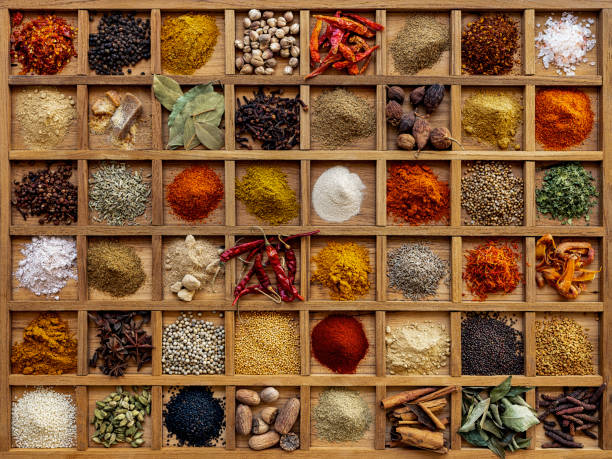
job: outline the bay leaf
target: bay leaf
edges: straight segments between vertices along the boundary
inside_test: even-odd
[[[168,120],[168,126],[170,127],[174,124],[175,120],[183,111],[188,102],[192,101],[196,96],[208,93],[213,92],[213,86],[211,82],[207,84],[201,84],[196,86],[185,93],[180,97],[176,101],[174,105],[171,113]]]
[[[199,140],[204,146],[210,150],[217,150],[221,149],[224,145],[225,136],[223,131],[216,126],[210,125],[212,124],[197,121],[195,124],[195,132]]]
[[[179,147],[183,146],[183,141],[184,123],[182,124],[175,125],[169,128],[169,140],[167,148],[171,149],[175,149]]]
[[[490,393],[491,402],[494,403],[502,399],[507,394],[511,387],[511,382],[512,376],[508,376],[503,382],[491,390]]]
[[[466,418],[458,432],[468,432],[476,428],[476,422],[481,418],[488,408],[490,403],[490,399],[488,398],[481,401],[476,404]]]
[[[163,75],[154,75],[153,85],[154,93],[158,101],[167,109],[171,111],[176,102],[183,94],[183,92],[179,84],[173,79]]]
[[[191,115],[195,117],[196,121],[206,122],[215,126],[219,126],[225,110],[225,100],[224,95],[214,92],[209,95],[206,101],[206,103],[194,108]],[[212,110],[208,109],[212,107]]]
[[[196,134],[194,118],[188,117],[184,124],[183,143],[185,150],[191,150],[201,144]]]

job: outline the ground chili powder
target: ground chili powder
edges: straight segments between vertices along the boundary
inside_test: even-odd
[[[593,126],[594,116],[588,95],[579,89],[550,88],[537,91],[535,105],[535,128],[536,140],[549,150],[563,150],[579,144],[588,138]]]
[[[352,316],[340,314],[332,314],[321,321],[315,326],[311,334],[312,350],[315,357],[320,363],[337,373],[348,374],[355,373],[359,363],[366,355],[369,345],[362,324]]]
[[[217,208],[223,197],[224,191],[224,186],[219,176],[209,167],[205,166],[193,166],[184,170],[176,176],[172,183],[167,186],[166,193],[166,199],[172,210],[173,214],[182,219],[191,222],[200,221],[204,220]]]
[[[387,212],[398,220],[402,220],[412,225],[417,225],[435,221],[447,221],[450,213],[450,190],[447,182],[440,181],[436,175],[430,167],[419,163],[392,164],[388,170],[387,187]]]

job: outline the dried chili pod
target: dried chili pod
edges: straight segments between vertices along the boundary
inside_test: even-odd
[[[420,104],[423,100],[426,91],[426,87],[424,86],[420,86],[411,91],[410,96],[410,101],[413,106],[416,106]]]
[[[439,84],[434,84],[426,88],[423,98],[423,103],[425,107],[427,113],[432,113],[440,105],[444,98],[445,92],[444,86]]]

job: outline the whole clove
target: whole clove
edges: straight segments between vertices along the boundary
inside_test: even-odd
[[[236,117],[235,121],[236,129],[236,145],[242,149],[253,149],[247,134],[253,140],[261,142],[261,148],[265,150],[288,150],[298,145],[300,141],[300,109],[308,110],[307,107],[297,94],[294,98],[280,97],[283,93],[282,89],[271,91],[266,95],[261,87],[250,100],[244,95],[243,100],[237,99]]]

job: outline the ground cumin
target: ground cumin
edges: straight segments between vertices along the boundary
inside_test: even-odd
[[[12,372],[23,374],[37,374],[59,375],[64,373],[75,372],[77,367],[77,340],[70,330],[67,322],[61,319],[56,312],[43,312],[24,329],[22,342],[13,345],[11,355]]]

